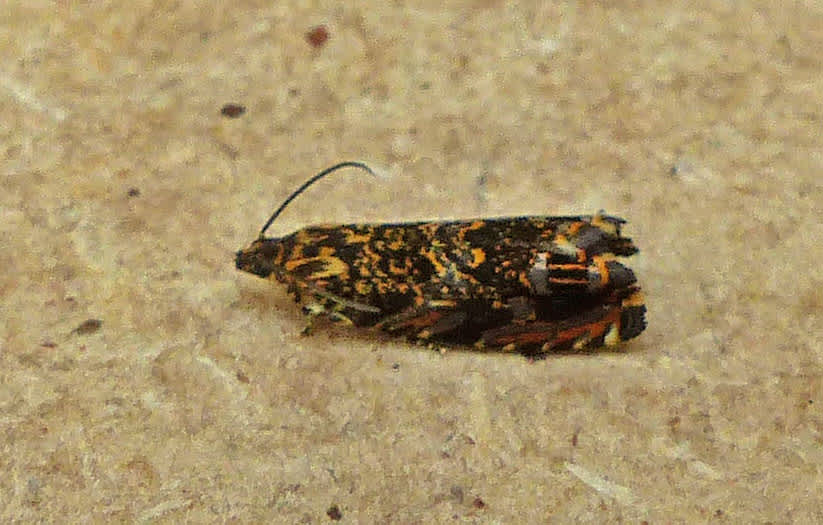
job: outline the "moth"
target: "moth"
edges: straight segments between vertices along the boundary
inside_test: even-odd
[[[554,352],[583,352],[614,345],[638,336],[646,327],[644,299],[633,271],[617,259],[638,252],[631,239],[621,234],[624,219],[602,214],[571,216],[526,216],[444,221],[320,225],[306,227],[283,237],[265,237],[266,231],[290,202],[318,180],[345,167],[352,167],[375,173],[364,163],[347,161],[321,171],[293,192],[268,219],[256,240],[236,254],[237,269],[284,283],[310,319],[320,317],[436,345],[456,345],[481,350],[496,350],[534,356]]]

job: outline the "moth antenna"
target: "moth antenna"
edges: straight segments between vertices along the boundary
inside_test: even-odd
[[[270,217],[260,231],[259,238],[263,239],[266,231],[292,200],[293,200],[310,186],[322,178],[342,168],[350,167],[359,168],[367,172],[373,176],[378,176],[369,166],[364,163],[356,161],[344,161],[323,170],[312,177],[304,183],[287,198],[285,200]]]

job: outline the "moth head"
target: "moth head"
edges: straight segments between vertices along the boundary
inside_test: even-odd
[[[236,254],[236,268],[243,271],[265,278],[269,278],[272,274],[279,275],[279,270],[282,266],[282,261],[284,250],[282,239],[278,238],[257,238],[249,247],[239,250]]]

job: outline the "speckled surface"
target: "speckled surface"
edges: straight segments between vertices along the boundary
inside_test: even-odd
[[[394,3],[368,8],[333,2],[230,2],[36,3],[11,0],[0,11],[0,297],[0,521],[329,522],[335,504],[346,523],[515,522],[819,522],[823,429],[823,279],[820,275],[823,195],[822,6],[816,3],[730,2],[524,2]],[[343,158],[366,160],[386,175],[378,181],[355,173],[326,180],[302,196],[274,227],[274,234],[318,222],[609,212],[630,219],[625,231],[642,249],[632,264],[647,294],[649,329],[620,353],[556,357],[534,363],[516,356],[437,352],[339,330],[301,338],[303,319],[283,290],[233,269],[233,252],[248,243],[279,201],[311,174]],[[330,38],[314,48],[305,34],[322,23]],[[228,102],[244,104],[247,112],[232,120],[219,111]]]

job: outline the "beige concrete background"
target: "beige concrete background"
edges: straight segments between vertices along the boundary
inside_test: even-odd
[[[515,522],[820,522],[823,445],[822,221],[823,7],[819,2],[647,1],[579,2],[340,2],[206,1],[62,2],[8,0],[0,8],[0,295],[0,521],[327,522],[335,504],[346,523]],[[366,221],[606,211],[629,219],[626,231],[643,250],[631,263],[647,293],[649,328],[619,353],[553,357],[534,363],[518,356],[432,351],[339,329],[301,338],[302,315],[281,288],[235,271],[232,254],[252,240],[271,210],[310,174],[343,159],[364,159],[387,174],[378,181],[355,172],[329,178],[296,201],[272,232],[281,234],[314,222]],[[326,24],[330,39],[314,49],[304,35],[316,24]],[[237,120],[220,116],[225,102],[243,103],[248,111]]]

